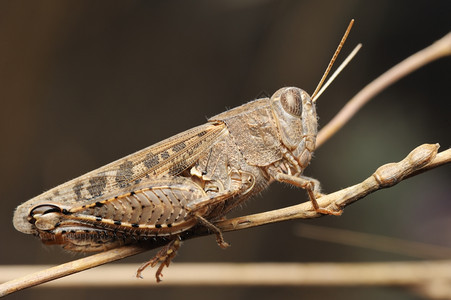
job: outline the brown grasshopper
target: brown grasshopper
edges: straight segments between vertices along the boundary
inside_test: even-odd
[[[299,88],[287,87],[280,89],[269,98],[258,99],[210,118],[206,124],[190,129],[54,188],[24,203],[17,208],[14,215],[14,226],[19,231],[37,236],[46,244],[58,244],[69,251],[101,251],[136,242],[161,239],[169,243],[154,258],[139,269],[138,274],[148,265],[161,264],[156,275],[158,282],[164,265],[168,266],[180,244],[179,235],[197,225],[205,226],[216,234],[218,245],[224,248],[228,246],[219,230],[213,223],[242,202],[265,189],[273,181],[285,182],[305,189],[316,211],[321,213],[339,215],[341,211],[332,211],[319,207],[316,198],[321,196],[318,181],[301,175],[310,161],[314,150],[317,132],[317,118],[314,97],[322,84],[352,25],[352,21],[316,91],[312,97]]]

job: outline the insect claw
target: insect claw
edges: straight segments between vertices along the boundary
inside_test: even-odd
[[[164,267],[166,265],[163,263],[161,263],[155,274],[157,284],[158,283],[162,281],[163,280],[159,277],[163,277],[162,271]],[[167,268],[169,266],[169,262],[168,264],[166,264]]]
[[[338,208],[334,210],[326,208],[319,207],[319,205],[317,201],[318,198],[325,195],[325,194],[314,192],[312,186],[308,186],[307,191],[311,202],[314,209],[317,213],[328,215],[341,216],[343,212],[343,210]]]
[[[218,244],[222,249],[226,249],[226,248],[230,247],[230,244],[226,242],[223,238],[222,234],[220,233],[216,235],[216,240]]]
[[[341,216],[343,212],[343,210],[341,209],[337,210],[333,210],[324,208],[315,208],[315,211],[319,213],[328,215]]]

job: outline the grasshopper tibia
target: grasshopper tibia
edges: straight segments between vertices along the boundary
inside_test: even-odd
[[[230,246],[230,244],[224,241],[223,235],[220,229],[210,222],[201,216],[199,215],[195,215],[196,219],[200,222],[199,223],[211,230],[216,234],[216,240],[218,244],[221,248],[225,249]]]
[[[315,211],[322,214],[326,214],[338,216],[342,215],[342,210],[337,211],[319,207],[319,205],[316,199],[322,195],[319,191],[319,182],[315,179],[303,176],[295,176],[281,173],[277,173],[275,177],[277,181],[288,183],[306,190]]]
[[[137,271],[136,276],[138,278],[143,278],[141,274],[148,266],[154,267],[158,264],[160,264],[155,274],[156,280],[158,282],[162,281],[160,277],[163,276],[162,271],[165,266],[168,267],[173,258],[176,256],[177,252],[181,245],[180,239],[178,237],[171,241],[158,252],[152,259],[145,263],[140,266]]]

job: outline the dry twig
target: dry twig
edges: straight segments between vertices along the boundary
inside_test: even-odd
[[[391,186],[406,178],[445,164],[451,162],[451,150],[447,150],[437,154],[438,145],[429,145],[425,144],[413,150],[405,159],[398,163],[387,164],[379,168],[375,173],[359,184],[346,188],[331,194],[325,195],[318,199],[320,206],[336,210],[340,210],[351,203],[379,189]],[[351,100],[330,123],[321,130],[318,136],[317,145],[319,146],[332,136],[339,129],[367,102],[376,94],[405,75],[426,64],[441,57],[451,54],[451,34],[449,34],[427,48],[415,54],[390,70],[366,87]],[[0,285],[0,297],[25,288],[33,286],[133,255],[161,246],[161,243],[150,246],[131,245],[111,250],[80,259],[10,281]],[[313,208],[309,202],[298,205],[263,213],[231,219],[219,222],[215,225],[223,231],[231,231],[253,227],[271,223],[300,218],[313,218],[321,216]],[[195,231],[190,231],[182,238],[187,239],[209,234],[208,230],[197,227]]]

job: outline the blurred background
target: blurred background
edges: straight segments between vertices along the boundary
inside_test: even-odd
[[[43,246],[37,239],[14,230],[11,220],[16,206],[50,188],[177,133],[205,122],[206,118],[286,86],[297,86],[312,94],[350,19],[355,18],[356,22],[339,60],[343,59],[358,42],[364,43],[361,52],[318,101],[317,108],[321,125],[325,125],[349,99],[373,79],[400,61],[445,35],[451,28],[451,1],[256,1],[4,1],[0,2],[0,114],[1,152],[0,159],[1,227],[0,264],[59,264],[82,256],[63,252],[60,248]],[[414,260],[408,256],[306,239],[295,234],[303,224],[328,226],[451,247],[451,171],[448,165],[408,180],[392,188],[378,192],[345,209],[343,216],[286,222],[225,234],[232,247],[224,251],[217,246],[214,237],[205,237],[185,242],[175,262],[371,262]],[[382,164],[399,160],[421,143],[440,143],[443,150],[451,145],[449,114],[451,110],[450,74],[451,60],[446,58],[425,67],[403,79],[372,100],[350,123],[318,150],[305,174],[320,180],[324,191],[331,192],[363,180]],[[157,288],[111,289],[31,289],[14,294],[8,299],[88,299],[100,295],[105,299],[128,297],[219,299],[277,298],[288,299],[321,299],[332,296],[337,299],[418,299],[410,292],[396,288],[192,287],[170,288],[162,286]],[[231,215],[236,216],[289,206],[307,200],[306,192],[275,183],[270,189]],[[141,264],[154,254],[146,253],[124,261]],[[148,280],[153,280],[153,269],[145,273]],[[165,271],[165,280],[170,280],[170,270]],[[122,276],[133,276],[134,270]]]

